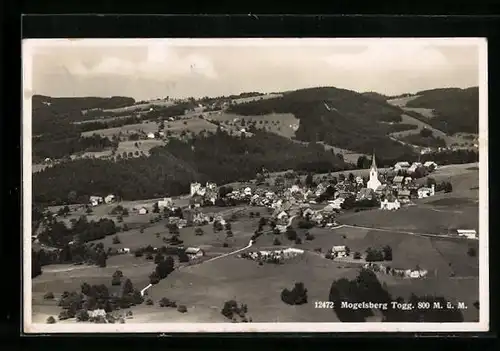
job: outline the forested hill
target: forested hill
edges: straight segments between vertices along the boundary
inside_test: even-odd
[[[129,97],[112,97],[108,98],[98,97],[51,97],[39,95],[32,96],[32,114],[33,134],[39,134],[49,132],[54,128],[61,129],[60,125],[68,125],[72,122],[79,121],[84,119],[84,111],[94,109],[110,109],[123,107],[133,105],[135,100]]]
[[[83,159],[61,163],[33,175],[33,191],[35,203],[60,204],[70,201],[81,202],[90,195],[100,195],[115,194],[126,200],[132,200],[179,195],[189,192],[189,184],[193,181],[214,181],[220,184],[241,180],[249,180],[255,178],[256,173],[263,167],[271,171],[291,169],[320,172],[334,171],[348,169],[350,165],[345,164],[342,159],[318,144],[304,145],[296,143],[286,138],[270,133],[258,131],[251,137],[232,136],[220,130],[216,133],[205,137],[198,137],[188,142],[173,139],[167,146],[151,149],[151,157],[143,157],[114,161],[94,159]]]
[[[407,102],[406,107],[432,109],[434,113],[435,117],[428,119],[428,123],[435,128],[443,131],[449,134],[453,134],[461,132],[470,133],[478,133],[479,117],[479,87],[472,87],[467,89],[453,88],[437,89],[422,91],[418,92],[416,98]]]
[[[334,146],[363,153],[371,153],[375,148],[379,154],[389,158],[410,152],[406,147],[390,139],[388,134],[395,130],[386,122],[398,124],[402,120],[401,116],[404,112],[398,107],[390,105],[378,95],[367,93],[363,94],[352,91],[330,87],[305,89],[289,92],[280,97],[271,99],[255,101],[231,106],[228,111],[236,114],[247,115],[264,115],[272,113],[293,113],[300,121],[300,125],[296,133],[296,139],[315,142],[321,141]]]

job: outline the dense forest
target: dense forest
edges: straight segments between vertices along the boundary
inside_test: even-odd
[[[422,91],[417,93],[418,97],[408,102],[406,106],[413,108],[425,108],[434,110],[435,117],[429,119],[414,113],[411,115],[429,124],[435,128],[443,131],[451,135],[459,132],[474,133],[478,133],[479,123],[479,87],[472,87],[467,89],[451,88]]]
[[[72,191],[77,193],[70,198],[81,200],[81,196],[114,194],[126,200],[160,197],[168,195],[174,196],[188,192],[190,182],[195,181],[214,181],[218,183],[228,183],[233,181],[253,179],[258,171],[264,167],[270,171],[291,169],[320,172],[343,170],[350,167],[339,157],[319,144],[303,145],[271,133],[258,131],[251,137],[232,136],[219,129],[215,134],[202,137],[197,137],[187,142],[172,139],[167,146],[152,148],[150,157],[140,157],[115,161],[95,159],[84,159],[62,162],[33,175],[33,186],[34,202],[40,203],[61,204],[69,201],[68,196]]]
[[[296,133],[296,139],[304,141],[320,141],[343,148],[364,153],[371,153],[375,148],[387,157],[395,157],[408,151],[406,147],[390,139],[387,135],[397,130],[389,124],[380,122],[401,122],[401,116],[403,112],[400,108],[390,105],[384,100],[364,94],[360,94],[352,91],[334,88],[314,88],[294,91],[287,93],[282,97],[255,101],[231,106],[227,111],[242,115],[264,115],[272,113],[293,113],[300,121],[300,126]]]

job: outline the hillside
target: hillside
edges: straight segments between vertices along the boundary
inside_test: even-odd
[[[33,174],[33,186],[34,202],[58,204],[70,201],[78,202],[77,198],[97,194],[104,195],[112,193],[129,200],[178,195],[188,192],[190,181],[214,181],[218,183],[228,183],[232,181],[253,179],[262,166],[271,171],[291,169],[327,172],[349,168],[338,156],[317,145],[305,146],[271,133],[256,131],[252,137],[232,136],[218,129],[216,133],[203,137],[199,136],[189,141],[171,140],[167,146],[152,148],[150,157],[124,158],[120,157],[118,161],[82,159],[60,163]]]
[[[387,134],[401,129],[394,126],[401,122],[401,116],[403,112],[400,108],[389,104],[378,95],[357,93],[352,91],[330,87],[305,89],[289,92],[278,98],[256,101],[230,106],[228,112],[243,115],[265,115],[275,113],[291,113],[301,121],[296,133],[296,140],[315,142],[322,141],[327,144],[362,153],[371,153],[375,148],[379,154],[389,157],[394,157],[411,151],[407,148],[390,139]],[[392,126],[386,122],[393,122]]]
[[[428,118],[426,122],[435,128],[443,131],[451,135],[462,132],[465,133],[478,133],[479,117],[479,87],[472,87],[466,89],[452,88],[427,90],[418,92],[416,98],[408,100],[405,106],[409,108],[428,109],[432,109],[434,117]]]

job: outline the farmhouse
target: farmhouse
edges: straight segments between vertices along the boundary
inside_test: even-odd
[[[402,206],[401,205],[399,201],[395,196],[391,195],[385,197],[382,202],[381,200],[380,209],[385,210],[396,210],[400,208]]]
[[[398,162],[394,165],[394,169],[395,171],[404,170],[408,169],[410,166],[411,165],[407,162],[406,161],[402,162]]]
[[[436,195],[435,194],[435,187],[433,183],[430,188],[426,187],[423,187],[418,189],[418,197],[419,199],[428,197]]]
[[[186,255],[191,259],[195,259],[204,256],[204,252],[202,249],[193,247],[190,247],[185,250]]]
[[[472,229],[457,229],[457,234],[462,237],[465,237],[469,239],[478,239],[478,236],[476,230]]]
[[[424,167],[427,167],[425,168],[433,170],[437,169],[437,164],[433,161],[427,161],[424,163]]]
[[[92,206],[97,206],[102,203],[103,203],[103,198],[99,196],[90,196],[89,201]]]
[[[158,204],[158,208],[162,209],[164,208],[168,208],[172,207],[173,203],[172,199],[170,198],[164,198],[163,200],[159,200],[157,204]]]
[[[362,177],[358,176],[355,179],[357,185],[362,185],[360,186],[364,185],[364,181]]]
[[[398,188],[402,187],[404,181],[404,177],[402,176],[396,176],[395,178],[394,176],[393,182],[394,186]]]
[[[138,214],[143,215],[147,214],[149,212],[147,208],[143,207],[142,207],[138,210]]]
[[[111,195],[109,195],[104,198],[104,202],[107,204],[111,203],[115,201],[115,195],[109,194]]]
[[[399,201],[403,203],[409,202],[410,201],[410,197],[411,193],[410,190],[406,189],[402,189],[404,190],[400,190],[397,195]]]
[[[148,133],[147,136],[148,139],[154,139],[155,138],[155,134],[153,133]]]
[[[341,245],[343,246],[333,246],[331,250],[332,255],[336,258],[345,257],[347,256],[347,250],[345,245]]]

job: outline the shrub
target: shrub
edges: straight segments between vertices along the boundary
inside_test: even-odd
[[[198,228],[195,229],[195,235],[196,235],[200,236],[204,234],[204,233],[203,229],[198,227]]]
[[[232,231],[231,230],[227,230],[226,234],[228,238],[230,237],[234,237],[234,235]]]
[[[284,303],[291,305],[299,305],[307,303],[307,289],[305,289],[304,284],[301,282],[297,283],[296,283],[294,287],[291,291],[287,289],[284,289],[281,294],[281,298]]]
[[[314,235],[313,235],[308,232],[307,234],[306,232],[305,238],[307,241],[311,241],[315,239]]]
[[[76,320],[80,322],[84,322],[89,320],[89,315],[87,311],[85,310],[79,310],[76,314]]]
[[[187,307],[184,305],[179,305],[177,309],[178,312],[182,313],[186,313],[187,311]]]
[[[223,247],[229,247],[228,243],[226,242],[224,242],[223,245]]]
[[[54,317],[52,316],[51,316],[47,318],[46,323],[48,324],[52,324],[56,323],[56,321]]]
[[[48,292],[44,295],[44,299],[49,300],[54,299],[54,294],[52,292]]]
[[[172,301],[165,297],[163,297],[159,302],[160,307],[169,307],[173,308],[177,307],[177,305],[175,301]]]

